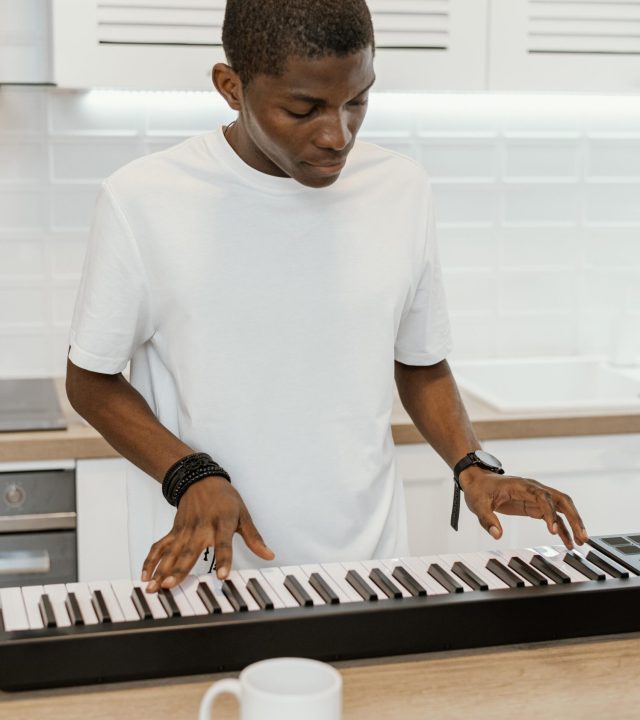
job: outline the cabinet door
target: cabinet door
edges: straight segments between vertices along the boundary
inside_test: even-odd
[[[494,91],[566,91],[620,93],[635,93],[640,91],[640,0],[626,0],[622,2],[607,0],[492,0],[490,15],[489,64],[489,88]]]
[[[49,35],[50,11],[49,0],[3,0],[0,4],[0,84],[39,84],[52,82],[50,56],[50,39]]]
[[[211,72],[213,64],[225,60],[220,38],[226,0],[191,0],[187,3],[173,2],[159,3],[155,0],[53,0],[53,39],[55,62],[55,81],[60,87],[75,88],[108,87],[147,89],[179,89],[212,90]],[[369,0],[375,28],[378,48],[376,58],[377,90],[480,90],[486,88],[486,29],[488,0]]]

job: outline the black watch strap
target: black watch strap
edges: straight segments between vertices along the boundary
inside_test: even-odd
[[[478,457],[475,452],[470,452],[461,459],[453,468],[454,490],[451,517],[450,523],[452,528],[456,531],[458,530],[461,499],[461,488],[459,480],[459,476],[461,472],[472,465],[478,465],[498,474],[505,474],[501,465],[492,465]],[[498,463],[497,458],[494,458]]]

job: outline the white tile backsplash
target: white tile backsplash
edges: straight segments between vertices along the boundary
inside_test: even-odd
[[[360,137],[412,157],[425,166],[433,182],[439,237],[457,358],[611,352],[611,326],[628,325],[630,334],[640,330],[640,98],[593,98],[582,96],[444,94],[373,94]],[[158,151],[234,117],[215,93],[78,92],[51,88],[0,86],[0,375],[64,374],[69,325],[99,181],[118,167],[143,154]]]

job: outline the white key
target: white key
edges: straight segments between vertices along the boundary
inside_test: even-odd
[[[341,604],[342,603],[354,602],[353,597],[351,593],[344,590],[342,582],[336,582],[333,576],[324,569],[324,567],[318,564],[307,564],[300,566],[308,578],[314,573],[318,573],[338,597]]]
[[[189,617],[195,614],[193,609],[180,584],[178,586],[171,588],[170,591],[173,597],[182,617]]]
[[[2,608],[4,627],[7,632],[30,629],[29,621],[23,599],[20,587],[13,587],[9,588],[0,588],[0,601]]]
[[[284,608],[285,604],[283,600],[266,579],[259,570],[241,570],[240,573],[242,580],[245,584],[252,578],[256,579],[260,584],[271,600],[273,604],[274,608]]]
[[[44,628],[44,624],[42,618],[39,608],[39,601],[41,596],[44,591],[42,586],[26,586],[22,588],[22,596],[26,611],[30,628],[33,629],[39,629]]]
[[[509,562],[512,557],[517,554],[517,550],[507,549],[509,550],[493,550],[487,551],[497,559],[520,579],[524,582],[524,587],[532,587],[532,584],[518,573],[513,568],[509,567]]]
[[[363,567],[365,574],[364,576],[370,584],[378,590],[377,586],[369,576],[369,573],[374,569],[378,569],[384,573],[391,583],[402,593],[403,597],[411,597],[411,595],[391,574],[393,569],[400,563],[398,562],[389,569],[382,561],[376,560],[368,560],[360,563]],[[386,594],[380,591],[386,599]]]
[[[408,570],[415,578],[427,591],[428,595],[433,595],[448,594],[447,590],[428,574],[428,566],[421,558],[415,557],[403,557],[401,560]]]
[[[124,621],[124,616],[114,593],[108,581],[95,581],[89,583],[90,590],[93,592],[97,590],[101,591],[110,616],[113,623],[122,622]]]
[[[511,552],[511,557],[518,557],[529,565],[533,556],[535,553],[531,550],[527,548],[521,548]],[[532,569],[542,575],[547,581],[547,585],[554,585],[556,584],[553,580],[549,578],[543,573],[532,566]]]
[[[67,593],[66,585],[62,584],[52,584],[50,585],[44,585],[44,593],[49,596],[52,606],[56,621],[57,627],[67,627],[71,626],[71,621],[67,610],[65,604]]]
[[[340,562],[320,564],[325,575],[329,575],[334,582],[341,590],[345,598],[340,597],[340,602],[363,602],[362,598],[351,586],[346,580],[346,573]]]
[[[118,602],[124,617],[126,621],[139,621],[140,617],[131,598],[133,590],[133,581],[126,579],[117,580],[111,581],[111,586]]]
[[[162,619],[167,618],[167,614],[164,609],[158,598],[157,593],[147,593],[146,588],[149,583],[140,581],[133,581],[133,586],[141,588],[152,615],[154,619]]]
[[[68,592],[73,592],[76,596],[85,625],[94,625],[99,623],[91,601],[91,592],[87,583],[68,583],[66,586]]]
[[[410,598],[414,596],[397,580],[392,575],[393,571],[396,567],[400,566],[407,570],[413,578],[413,573],[405,566],[399,558],[392,558],[378,561],[364,561],[363,564],[370,570],[377,567],[386,572],[390,580],[398,587],[402,594],[403,598]]]
[[[198,581],[208,584],[215,598],[221,607],[222,613],[231,613],[235,612],[232,606],[222,592],[222,582],[214,574],[205,574],[198,576]]]
[[[196,576],[188,575],[182,582],[180,586],[184,594],[192,609],[194,615],[200,616],[209,614],[204,604],[197,594],[198,585],[200,581]]]
[[[313,600],[314,605],[324,605],[325,602],[309,583],[309,575],[299,566],[285,566],[280,568],[280,569],[284,576],[293,575],[300,583]],[[337,592],[332,583],[329,583],[336,593],[337,595]]]
[[[544,546],[542,547],[535,547],[533,550],[555,565],[571,578],[572,583],[577,582],[586,582],[587,578],[580,573],[571,566],[566,564],[563,560],[566,550],[563,545],[561,551],[551,546]]]
[[[476,553],[465,553],[461,558],[481,579],[487,583],[489,590],[502,589],[509,589],[509,586],[501,580],[486,568],[486,564],[490,557],[487,553],[478,552]]]
[[[463,587],[463,592],[469,591],[471,589],[452,572],[448,563],[442,558],[445,556],[433,555],[428,556],[420,556],[420,560],[422,560],[427,567],[427,571],[432,564],[437,564],[450,575]],[[430,575],[428,577],[439,585],[441,584]]]
[[[342,562],[341,565],[343,566],[345,575],[350,570],[356,571],[375,593],[379,600],[383,599],[387,599],[387,595],[369,578],[369,572],[363,564],[359,562]]]
[[[229,574],[227,579],[231,580],[244,600],[247,606],[249,611],[256,611],[260,609],[260,607],[246,588],[245,583],[240,575],[238,571],[232,571]]]
[[[282,607],[292,608],[293,607],[299,607],[298,603],[284,585],[286,578],[285,574],[279,567],[263,568],[260,572],[268,586],[276,593],[282,603]],[[275,597],[274,604],[275,606]]]

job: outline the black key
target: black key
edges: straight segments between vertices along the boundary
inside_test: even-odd
[[[487,583],[478,576],[469,568],[460,561],[455,561],[452,566],[452,572],[467,584],[473,590],[485,591],[489,589]]]
[[[629,579],[629,572],[621,568],[615,566],[603,558],[590,550],[585,559],[607,573],[614,578],[623,579]]]
[[[623,537],[616,536],[614,537],[603,538],[604,542],[609,545],[615,547],[615,546],[624,545],[628,544],[629,541]]]
[[[293,575],[287,575],[284,582],[284,586],[289,592],[300,606],[308,607],[313,605],[313,600],[296,577]]]
[[[99,623],[110,623],[112,620],[101,590],[95,590],[92,594],[91,601],[97,616]]]
[[[230,603],[236,612],[243,612],[248,611],[248,607],[245,601],[233,582],[230,580],[225,580],[222,584],[222,589],[223,593]]]
[[[273,609],[274,607],[273,602],[268,595],[260,583],[256,578],[251,578],[247,581],[246,586],[250,593],[256,601],[261,609],[266,610]]]
[[[75,593],[70,592],[65,599],[65,606],[72,624],[77,626],[84,625],[84,621]]]
[[[144,593],[140,587],[134,587],[131,594],[131,600],[141,620],[148,620],[153,618],[150,608],[144,596]]]
[[[158,598],[164,610],[169,618],[180,617],[180,611],[170,590],[166,588],[160,588],[158,591]]]
[[[627,555],[635,555],[640,554],[640,547],[630,544],[620,545],[615,548],[617,552]]]
[[[487,563],[485,567],[506,584],[509,588],[524,587],[525,584],[523,580],[498,560],[492,557]]]
[[[557,584],[566,584],[571,583],[571,578],[559,568],[547,560],[543,556],[535,554],[532,558],[530,562],[531,565]]]
[[[309,578],[309,584],[320,596],[326,604],[339,604],[339,598],[319,573],[312,573]]]
[[[640,544],[640,535],[631,535],[627,538],[631,541],[635,543]]]
[[[548,585],[548,580],[536,570],[527,564],[525,561],[518,557],[513,557],[508,561],[508,566],[526,580],[535,586],[543,586]]]
[[[209,586],[206,582],[199,582],[197,589],[197,595],[203,603],[207,611],[211,614],[221,614],[222,609]]]
[[[397,587],[386,575],[382,570],[375,568],[370,571],[369,577],[385,594],[388,598],[399,599],[403,597],[401,592]]]
[[[40,598],[39,603],[39,608],[43,623],[45,628],[53,628],[57,626],[55,616],[50,598],[47,594],[43,594]]]
[[[376,593],[360,575],[356,570],[349,570],[346,575],[346,579],[349,583],[364,600],[369,601],[377,601],[378,597]]]
[[[412,576],[403,566],[397,566],[393,569],[392,574],[393,578],[397,580],[413,597],[422,596],[427,596],[427,590],[419,583]]]
[[[591,580],[605,581],[606,577],[604,573],[596,571],[593,567],[584,561],[579,557],[570,553],[566,553],[563,559],[565,563],[566,563]]]
[[[428,573],[441,585],[450,593],[459,593],[464,591],[463,586],[459,583],[437,563],[432,563],[428,569]]]

